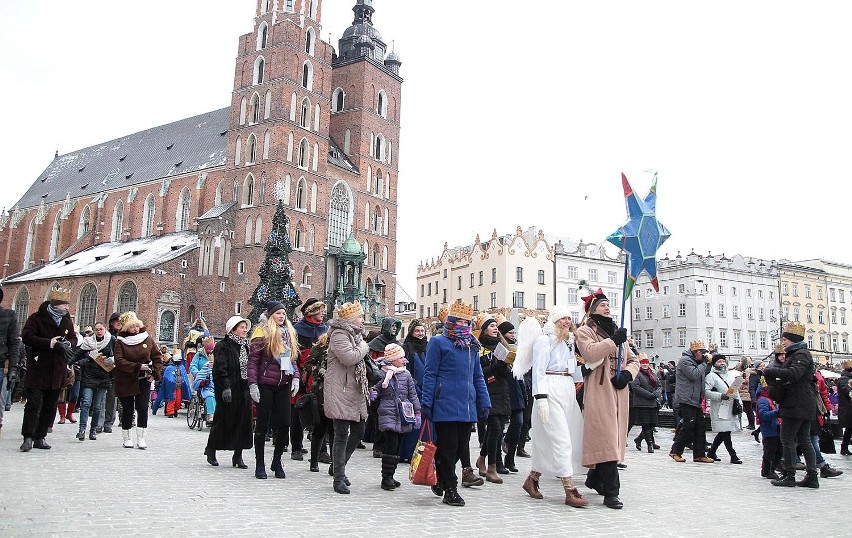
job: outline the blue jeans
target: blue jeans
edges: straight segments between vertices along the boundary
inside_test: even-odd
[[[94,399],[94,408],[92,414],[93,431],[96,428],[103,411],[107,391],[107,387],[94,389],[86,387],[81,390],[81,410],[79,420],[79,432],[85,432],[88,420],[90,408]]]

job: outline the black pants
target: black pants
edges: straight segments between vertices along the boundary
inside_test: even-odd
[[[122,406],[122,410],[120,419],[122,429],[127,430],[131,428],[133,424],[134,409],[136,411],[137,417],[136,426],[142,428],[147,428],[148,412],[148,408],[150,401],[150,381],[143,379],[139,381],[140,393],[134,396],[119,397]]]
[[[401,441],[403,434],[392,431],[383,431],[384,447],[383,455],[394,456],[398,456]]]
[[[754,405],[752,401],[747,401],[743,400],[742,403],[743,409],[747,417],[748,421],[748,429],[755,429],[755,422]]]
[[[706,456],[706,432],[705,419],[701,408],[684,404],[680,404],[680,410],[681,420],[671,448],[671,453],[682,455],[685,446],[692,442],[693,458],[700,458]]]
[[[614,497],[619,495],[620,489],[620,480],[616,460],[611,462],[597,463],[594,469],[589,469],[586,482],[591,487],[592,487],[605,497]]]
[[[274,456],[282,455],[287,442],[288,427],[290,422],[291,409],[290,400],[290,385],[276,386],[259,384],[260,400],[257,406],[257,415],[255,437],[256,458],[260,453],[260,459],[262,457],[266,434],[271,422],[275,431],[274,446]],[[260,441],[259,453],[257,445]]]
[[[484,423],[486,425],[485,434],[485,441],[480,448],[480,456],[487,456],[487,461],[488,465],[495,465],[500,461],[501,442],[503,435],[503,428],[508,420],[508,416],[491,414]]]
[[[105,403],[105,409],[102,423],[97,426],[102,427],[105,425],[111,427],[115,422],[116,399],[114,389],[114,382],[111,380],[107,391]]]
[[[328,436],[329,451],[333,450],[333,442],[334,438],[333,427],[333,421],[325,416],[323,411],[320,409],[320,420],[314,427],[311,433],[311,454],[310,459],[311,463],[318,463],[319,456],[323,443],[324,439]]]
[[[776,436],[770,437],[763,436],[762,443],[763,449],[763,453],[761,471],[761,476],[766,476],[775,470],[782,456],[782,451],[780,437]]]
[[[811,420],[807,419],[784,418],[781,425],[781,442],[783,451],[784,463],[784,467],[786,471],[794,471],[794,467],[797,460],[797,445],[802,451],[808,472],[817,472],[816,455],[810,437],[810,432]]]
[[[46,389],[48,390],[28,388],[27,391],[27,401],[25,407],[21,433],[24,438],[41,439],[46,437],[48,430],[53,424],[57,410],[57,402],[61,389]]]
[[[436,469],[440,483],[446,488],[456,488],[458,484],[458,478],[455,472],[457,463],[461,458],[464,451],[469,452],[469,447],[471,431],[471,423],[465,422],[435,422],[437,440],[436,461]]]
[[[517,445],[519,449],[524,449],[527,441],[527,438],[531,429],[532,408],[532,404],[527,404],[523,411],[523,424],[521,428],[520,436]]]
[[[712,455],[716,456],[718,447],[723,443],[732,460],[737,457],[736,452],[733,447],[731,436],[731,432],[718,432],[715,437],[711,445],[710,451]]]
[[[295,453],[303,449],[304,429],[301,424],[299,414],[291,406],[290,436],[291,451]]]
[[[333,470],[334,482],[341,482],[345,476],[345,471],[346,465],[362,439],[365,429],[365,421],[353,422],[355,421],[339,420],[333,420],[334,428],[334,436],[335,442],[331,449],[331,453],[333,462]]]
[[[509,465],[514,463],[515,455],[522,434],[524,419],[524,409],[514,410],[510,416],[509,426],[506,435],[507,454],[505,458],[505,464],[508,468]]]
[[[667,392],[667,405],[668,405],[670,409],[674,409],[674,398],[675,392],[673,391],[671,392]]]
[[[849,445],[852,440],[852,426],[847,426],[844,430],[844,432],[841,443],[841,452],[848,450]]]

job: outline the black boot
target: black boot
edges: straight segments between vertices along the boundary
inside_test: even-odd
[[[452,506],[464,506],[465,502],[460,496],[457,491],[456,487],[449,487],[444,490],[443,503]]]
[[[772,486],[790,487],[796,487],[795,473],[795,469],[790,470],[785,470],[784,474],[779,478],[771,481]]]
[[[818,475],[816,471],[808,470],[803,480],[796,482],[796,486],[817,489],[819,488],[819,482]]]
[[[634,441],[637,450],[641,451],[642,447],[641,448],[642,440],[642,434],[641,434],[635,438]]]
[[[242,458],[242,450],[235,450],[232,459],[232,463],[233,467],[241,469],[247,469],[247,465],[244,462]]]
[[[401,485],[392,478],[395,472],[399,458],[398,456],[383,454],[381,458],[382,459],[381,464],[382,474],[381,489],[390,491]]]
[[[648,429],[643,432],[644,436],[647,446],[647,453],[654,453],[654,448],[653,433],[651,429]]]
[[[23,452],[28,452],[32,450],[33,446],[33,439],[28,437],[26,439],[25,437],[20,449]]]
[[[517,473],[518,470],[515,464],[513,454],[504,456],[504,464],[506,469],[512,473]]]
[[[207,457],[207,462],[212,466],[219,466],[219,464],[216,458],[216,455],[215,450],[212,450],[206,447],[204,453]]]
[[[277,449],[273,456],[273,460],[270,468],[274,473],[275,477],[280,479],[287,478],[281,462],[282,457],[283,453],[277,453]]]
[[[265,437],[262,433],[261,435],[255,435],[254,440],[256,464],[255,477],[258,479],[267,479],[267,475],[265,469],[264,455],[265,441]]]
[[[335,479],[333,485],[334,491],[340,494],[349,494],[350,491],[347,485],[342,480]]]

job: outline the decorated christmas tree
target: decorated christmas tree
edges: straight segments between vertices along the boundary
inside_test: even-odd
[[[296,307],[300,305],[301,301],[292,283],[293,270],[289,260],[289,255],[292,251],[289,233],[289,218],[285,215],[283,203],[279,200],[272,224],[272,228],[265,246],[265,258],[258,272],[260,280],[249,302],[254,307],[249,317],[254,325],[265,310],[268,302],[274,300],[281,301],[285,306],[288,318],[293,320]]]

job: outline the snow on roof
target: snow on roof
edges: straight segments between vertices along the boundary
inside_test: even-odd
[[[148,237],[126,242],[110,243],[103,243],[80,252],[52,262],[38,269],[7,278],[5,283],[22,283],[50,279],[102,274],[147,270],[179,257],[183,256],[197,247],[197,236],[195,232],[184,231],[165,235],[158,237]]]

